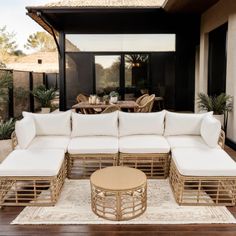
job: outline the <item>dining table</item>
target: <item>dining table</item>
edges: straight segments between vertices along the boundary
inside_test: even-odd
[[[94,109],[95,111],[99,111],[99,110],[103,111],[105,109],[109,106],[113,104],[114,104],[120,107],[120,110],[124,110],[125,109],[130,111],[134,111],[139,105],[134,101],[119,101],[116,103],[110,103],[106,104],[102,102],[101,102],[97,104],[92,104],[86,101],[87,102],[81,102],[76,104],[71,107],[76,110],[76,112],[82,111],[84,113],[83,111],[85,110],[89,110]]]

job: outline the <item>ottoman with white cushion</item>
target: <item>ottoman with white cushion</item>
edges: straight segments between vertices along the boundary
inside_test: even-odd
[[[150,113],[129,113],[119,112],[119,150],[120,154],[119,159],[119,164],[122,166],[127,166],[140,169],[150,178],[165,178],[168,176],[169,168],[169,160],[170,146],[167,141],[163,136],[164,128],[164,123],[165,111],[160,112]]]
[[[38,205],[42,206],[47,205],[54,205],[58,199],[66,174],[66,161],[63,149],[52,149],[48,150],[33,149],[29,150],[15,150],[0,164],[0,205],[9,206],[19,206]]]
[[[172,159],[170,169],[170,182],[177,202],[181,205],[223,205],[230,206],[235,205],[236,187],[236,163],[225,151],[219,148],[176,148],[172,150]]]
[[[68,178],[85,178],[90,177],[91,174],[98,169],[105,168],[103,167],[113,166],[117,165],[118,155],[118,112],[112,112],[114,113],[89,115],[72,113],[72,130],[71,139],[68,146],[68,154],[69,158],[68,167]]]

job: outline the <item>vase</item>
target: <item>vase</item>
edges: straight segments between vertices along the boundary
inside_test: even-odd
[[[117,103],[118,99],[118,97],[110,97],[110,103]]]

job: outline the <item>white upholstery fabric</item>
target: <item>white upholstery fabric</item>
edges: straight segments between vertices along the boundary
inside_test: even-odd
[[[217,146],[218,144],[219,137],[221,130],[221,125],[220,121],[219,121],[212,116],[205,116],[203,120],[201,126],[201,135],[204,140],[208,145],[209,146],[213,148]]]
[[[22,149],[26,149],[34,138],[36,134],[36,131],[34,121],[31,117],[26,117],[21,120],[16,122],[15,127],[15,131],[17,138],[19,147]]]
[[[80,137],[72,138],[69,144],[68,149],[68,153],[73,154],[113,154],[118,153],[118,139],[117,137],[107,136],[90,136],[86,137]]]
[[[43,114],[38,114],[26,112],[23,112],[23,116],[26,117],[31,117],[34,119],[36,130],[36,135],[62,135],[67,136],[71,135],[71,112],[69,109],[69,111],[57,113]]]
[[[62,149],[64,152],[65,153],[67,152],[67,148],[70,141],[70,137],[64,136],[36,136],[31,143],[28,148],[29,149]]]
[[[97,136],[101,135],[106,136],[118,136],[118,111],[110,113],[104,114],[86,115],[82,114],[72,113],[72,137],[87,136]]]
[[[170,112],[166,112],[165,129],[164,135],[166,136],[175,135],[200,135],[201,124],[204,117],[208,115],[212,115],[213,113],[211,112],[199,114],[187,114]]]
[[[226,152],[221,149],[205,148],[176,148],[172,150],[172,158],[180,174],[187,176],[236,176],[236,164]]]
[[[0,176],[56,176],[60,169],[64,159],[64,154],[63,150],[57,149],[59,150],[16,150],[9,154],[9,156],[1,163],[0,168]]]
[[[162,112],[146,113],[135,113],[119,112],[119,135],[121,136],[136,135],[143,135],[141,134],[148,135],[152,134],[159,135],[163,135],[164,129],[164,125],[165,111],[160,111]]]
[[[178,135],[176,136],[167,136],[166,138],[171,148],[171,150],[174,148],[207,148],[208,146],[205,142],[201,136],[197,135]],[[220,148],[218,145],[216,147]]]
[[[131,135],[133,136],[128,136],[120,137],[119,142],[119,151],[123,153],[167,153],[170,151],[170,147],[168,143],[164,137],[163,136],[155,135]]]

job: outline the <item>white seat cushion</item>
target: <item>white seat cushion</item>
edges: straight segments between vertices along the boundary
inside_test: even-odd
[[[16,150],[9,154],[9,156],[4,160],[0,166],[0,176],[56,176],[61,168],[64,158],[64,154],[63,150],[40,150]]]
[[[89,136],[85,137],[80,137],[72,138],[70,141],[68,148],[68,153],[71,154],[113,154],[118,153],[118,139],[117,137],[107,136]]]
[[[132,136],[128,136],[120,137],[119,142],[119,151],[123,153],[167,153],[170,151],[170,147],[168,143],[164,137],[163,136],[155,135],[130,135]]]
[[[160,111],[162,112],[144,113],[137,113],[119,112],[119,136],[138,135],[147,135],[151,134],[158,135],[163,135],[164,129],[164,125],[165,111]]]
[[[172,158],[177,168],[181,175],[188,176],[236,176],[236,164],[234,160],[222,149],[202,148],[177,148],[172,150]]]
[[[70,141],[70,137],[64,136],[36,136],[31,143],[28,148],[29,149],[60,149],[64,150],[64,153],[68,152],[67,151],[68,145]]]
[[[208,146],[202,138],[201,136],[193,135],[181,135],[179,136],[167,136],[166,138],[171,148],[171,150],[175,148],[207,148]],[[216,147],[220,148],[219,146]]]
[[[25,112],[22,113],[24,117],[30,117],[34,119],[36,130],[36,136],[47,135],[49,136],[54,135],[68,136],[71,135],[71,111],[69,110],[70,111],[56,113],[44,114],[33,113]]]

